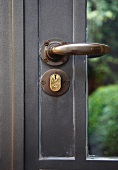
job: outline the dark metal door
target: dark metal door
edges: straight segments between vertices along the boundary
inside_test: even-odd
[[[81,43],[85,42],[86,30],[86,0],[38,0],[26,0],[25,3],[25,170],[54,169],[67,169],[90,170],[104,170],[113,168],[115,169],[118,164],[110,161],[97,161],[87,160],[86,151],[86,56],[74,56],[69,58],[68,62],[60,66],[51,66],[44,63],[40,57],[40,49],[42,45],[46,40],[55,39],[60,39],[64,41],[77,43]],[[41,87],[41,79],[43,74],[50,69],[59,69],[64,71],[69,76],[70,82],[69,90],[63,95],[56,97],[45,94]]]

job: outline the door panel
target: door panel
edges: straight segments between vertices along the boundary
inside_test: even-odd
[[[40,138],[41,138],[39,142],[39,150],[40,158],[43,159],[43,157],[47,157],[48,159],[53,156],[56,160],[56,157],[73,157],[74,155],[74,129],[75,123],[74,119],[73,104],[73,94],[73,81],[70,86],[69,91],[65,94],[59,97],[52,97],[44,93],[41,88],[39,82],[39,122],[39,129],[40,127],[39,134]],[[62,2],[53,0],[50,0],[50,2],[47,2],[47,0],[41,0],[43,1],[39,1],[39,46],[41,47],[43,43],[47,40],[54,39],[62,39],[67,41],[72,42],[73,38],[73,1],[66,1],[66,0]],[[58,68],[64,70],[68,75],[71,80],[73,80],[73,60],[71,57],[68,62],[63,66],[57,67],[54,69]],[[45,64],[40,58],[39,63],[39,81],[44,73],[50,69],[51,69],[55,68]]]
[[[25,151],[26,155],[26,169],[31,169],[35,167],[42,168],[61,168],[62,166],[66,168],[72,168],[76,161],[77,157],[80,157],[80,155],[82,148],[78,147],[83,140],[82,137],[85,132],[85,128],[83,133],[81,132],[82,128],[81,122],[77,123],[82,114],[85,120],[85,97],[86,57],[81,56],[77,59],[70,57],[67,63],[61,66],[54,67],[46,64],[41,60],[40,56],[38,57],[38,44],[39,46],[39,52],[42,45],[46,40],[51,39],[60,39],[64,41],[71,42],[85,42],[85,12],[81,12],[85,10],[85,4],[84,0],[83,2],[66,0],[61,1],[59,0],[52,0],[48,1],[44,0],[39,0],[38,3],[34,1],[30,1],[30,0],[26,2],[26,24],[25,26],[27,31],[25,40],[26,48],[26,115],[26,138],[25,143],[26,147]],[[60,69],[66,72],[70,79],[70,87],[68,91],[63,95],[58,97],[53,97],[46,94],[43,91],[40,84],[40,80],[43,74],[47,71],[54,68]],[[79,19],[81,15],[83,22]]]
[[[112,162],[86,160],[86,90],[86,56],[70,56],[68,62],[60,66],[50,66],[43,62],[40,56],[40,48],[46,40],[55,39],[60,39],[67,42],[71,42],[80,43],[85,42],[86,30],[86,4],[85,0],[41,0],[37,1],[27,0],[25,2],[25,170],[52,169],[62,169],[95,170],[103,170],[111,168],[113,166],[114,170],[117,165]],[[44,73],[51,69],[60,69],[66,72],[70,80],[70,87],[68,91],[61,96],[56,97],[45,94],[41,87],[41,79]]]

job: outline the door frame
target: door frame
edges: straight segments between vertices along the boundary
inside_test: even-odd
[[[2,25],[0,23],[1,36],[0,45],[2,50],[0,50],[0,77],[2,81],[0,81],[0,101],[2,105],[2,108],[0,112],[1,121],[0,124],[0,133],[1,137],[0,146],[0,162],[0,169],[9,170],[24,170],[24,163],[28,159],[25,157],[24,159],[24,149],[30,156],[32,150],[33,155],[38,154],[36,147],[31,150],[27,151],[23,147],[27,145],[26,140],[24,142],[24,135],[27,139],[27,137],[30,133],[27,134],[27,130],[26,126],[30,128],[31,124],[27,125],[33,110],[38,104],[37,100],[38,96],[37,92],[38,88],[33,89],[32,94],[26,95],[24,101],[24,94],[28,94],[27,84],[33,85],[38,79],[38,74],[36,79],[33,77],[34,73],[38,68],[38,48],[39,48],[37,44],[38,40],[37,38],[38,34],[38,27],[37,23],[38,17],[37,12],[38,14],[38,0],[27,0],[23,1],[15,0],[7,0],[1,2],[0,9],[1,16],[0,17]],[[86,97],[83,98],[83,92],[85,92],[85,85],[82,87],[80,83],[79,88],[83,87],[74,97],[80,96],[80,100],[76,101],[76,105],[84,112],[77,116],[77,120],[81,120],[80,124],[77,125],[80,130],[78,138],[81,147],[77,151],[81,155],[75,165],[73,169],[91,170],[91,168],[99,170],[111,170],[112,167],[115,170],[116,170],[118,166],[118,162],[109,160],[86,160],[86,127],[84,126],[86,121]],[[84,29],[80,33],[76,32],[75,38],[75,42],[79,40],[84,43],[85,39],[85,34],[86,30]],[[77,5],[78,10],[77,17],[78,19],[85,18],[86,11],[82,17],[82,7]],[[24,102],[25,104],[25,112],[29,106],[32,111],[26,113],[29,114],[29,118],[25,120],[25,128],[24,125],[24,118],[26,118],[24,114]],[[36,133],[38,133],[38,129],[32,128],[32,133],[34,132],[33,140],[38,140]],[[81,73],[81,64],[75,59],[76,64],[80,65],[79,72]],[[37,124],[37,117],[33,116],[33,121]],[[85,24],[82,26],[85,28],[86,23],[81,20],[81,24]],[[25,64],[26,73],[24,78],[24,62]],[[32,163],[32,170],[35,166],[35,160]],[[80,79],[76,79],[76,83],[77,85]],[[27,58],[24,59],[24,54],[27,54]],[[43,161],[41,167],[45,167],[45,166]],[[61,164],[57,167],[61,169],[62,168]],[[31,46],[34,51],[29,50]],[[30,80],[29,76],[32,76],[32,80]],[[38,113],[38,109],[37,107],[36,116]],[[83,0],[82,3],[86,3],[87,2]],[[30,60],[33,61],[31,66]],[[81,57],[81,61],[83,64],[83,60]],[[24,79],[28,83],[24,83]],[[59,164],[55,163],[55,167]],[[31,104],[34,106],[31,109]],[[80,27],[77,24],[76,27]],[[77,167],[79,162],[79,168]],[[72,169],[71,165],[69,169]],[[31,42],[27,41],[31,40]],[[51,169],[51,163],[50,166]]]

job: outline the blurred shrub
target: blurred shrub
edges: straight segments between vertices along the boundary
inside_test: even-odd
[[[89,153],[90,155],[103,156],[118,156],[118,146],[117,148],[118,142],[118,85],[107,85],[109,86],[104,86],[99,88],[95,91],[92,94],[89,98],[89,107],[88,126],[88,131],[89,149]]]
[[[109,56],[106,55],[99,58],[92,59],[88,61],[88,75],[89,91],[89,95],[95,90],[99,87],[104,85],[113,84],[117,83],[118,81],[118,76],[117,78],[118,72],[118,61],[117,61],[118,59],[113,58]]]
[[[117,42],[118,36],[117,32],[118,28],[118,1],[116,0],[98,0],[100,1],[92,0],[88,0],[87,3],[87,9],[88,33],[88,40],[89,42],[93,42],[97,41],[103,43],[110,44],[108,45],[112,46],[112,50],[116,53],[117,56],[117,52],[116,47],[118,47],[118,40]]]
[[[118,0],[98,0],[100,1],[92,0],[87,0],[87,33],[88,35],[87,42],[91,43],[95,42],[108,44],[111,48],[111,53],[110,53],[104,57],[99,58],[92,60],[94,59],[89,60],[88,65],[88,70],[89,88],[89,95],[99,87],[103,85],[113,84],[118,83],[118,77],[117,79],[118,71],[118,22]]]

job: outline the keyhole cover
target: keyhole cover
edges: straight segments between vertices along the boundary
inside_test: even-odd
[[[63,70],[57,69],[53,69],[49,70],[43,74],[43,76],[41,78],[40,83],[42,88],[45,93],[51,96],[60,96],[67,92],[70,86],[70,81],[68,76]]]

